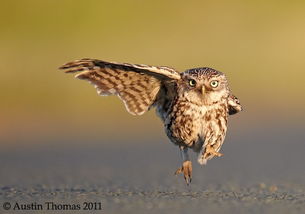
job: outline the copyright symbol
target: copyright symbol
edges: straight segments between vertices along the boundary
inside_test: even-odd
[[[5,202],[4,204],[3,202],[3,206],[4,210],[9,210],[11,208],[11,204],[9,202]]]

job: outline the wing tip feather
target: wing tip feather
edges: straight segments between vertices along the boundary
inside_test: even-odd
[[[95,66],[94,61],[96,60],[88,58],[84,58],[82,59],[73,61],[66,63],[58,68],[61,70],[64,70],[65,73],[71,73],[82,72],[91,68]]]

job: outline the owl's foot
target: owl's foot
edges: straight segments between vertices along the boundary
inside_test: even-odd
[[[182,167],[180,167],[180,168],[176,170],[175,175],[179,174],[183,172],[185,181],[186,181],[187,185],[189,185],[191,183],[192,179],[192,162],[188,160],[186,161],[184,161]]]
[[[211,156],[215,156],[219,157],[223,156],[223,154],[216,151],[215,150],[212,145],[207,145],[204,153],[203,158],[206,159],[207,157],[213,155]]]

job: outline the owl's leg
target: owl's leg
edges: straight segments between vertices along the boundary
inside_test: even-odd
[[[184,174],[184,178],[188,186],[192,179],[192,162],[190,160],[188,153],[188,148],[187,148],[183,146],[178,147],[180,148],[182,158],[183,162],[182,166],[176,170],[175,175],[182,173]]]

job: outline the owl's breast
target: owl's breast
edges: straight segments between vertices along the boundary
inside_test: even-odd
[[[202,134],[205,138],[205,144],[208,143],[214,144],[217,141],[221,141],[223,140],[227,130],[227,110],[226,106],[216,106],[218,107],[211,108],[206,111],[205,115],[203,115],[203,119],[204,123],[202,123]]]
[[[194,103],[181,101],[176,103],[173,107],[172,111],[167,117],[165,121],[165,126],[166,132],[171,141],[176,144],[181,145],[185,145],[191,147],[195,150],[199,150],[202,146],[207,140],[215,142],[223,140],[226,132],[227,124],[227,113],[225,105],[209,106],[205,106]]]
[[[173,107],[171,112],[167,116],[165,122],[165,126],[166,132],[171,141],[176,144],[181,145],[185,145],[191,147],[199,141],[202,141],[202,119],[206,112],[206,108],[203,106],[198,106],[197,104],[193,103],[180,101],[176,103]]]

